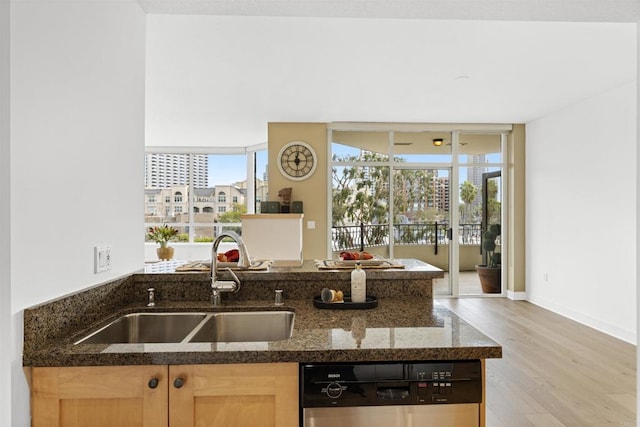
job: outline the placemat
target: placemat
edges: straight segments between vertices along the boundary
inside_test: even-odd
[[[333,270],[337,269],[348,270],[353,270],[355,267],[355,265],[348,265],[342,264],[338,261],[332,260],[315,260],[316,265],[318,269],[323,270]],[[366,269],[388,269],[392,268],[399,269],[403,269],[406,267],[401,264],[393,263],[392,260],[384,260],[383,264],[377,265],[361,265],[361,268]]]
[[[210,262],[205,262],[198,261],[194,262],[191,262],[175,268],[175,272],[190,272],[199,271],[203,272],[210,271]],[[267,270],[270,264],[270,261],[256,261],[247,269],[235,267],[229,267],[233,270],[241,271],[244,270],[256,271]],[[227,268],[226,266],[222,267],[219,267],[218,270],[223,270]]]

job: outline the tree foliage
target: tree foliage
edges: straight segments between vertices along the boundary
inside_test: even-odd
[[[389,168],[385,166],[363,166],[332,167],[333,211],[332,218],[334,226],[360,224],[381,224],[387,222],[388,214],[389,184]],[[378,154],[365,152],[361,157],[351,156],[337,157],[336,161],[351,161],[378,162],[382,160],[382,156]]]
[[[246,213],[247,209],[245,205],[234,203],[232,206],[232,210],[225,212],[219,216],[218,221],[222,223],[238,223],[241,221],[240,216]]]
[[[463,201],[464,205],[462,222],[470,222],[472,214],[471,210],[471,206],[477,195],[478,189],[474,184],[467,180],[460,185],[460,199]]]
[[[384,224],[389,222],[389,200],[390,170],[388,166],[367,165],[339,166],[332,167],[333,208],[332,213],[333,226],[365,224]],[[411,222],[421,222],[437,220],[439,216],[438,211],[433,204],[435,190],[432,184],[434,175],[432,171],[405,169],[397,169],[393,178],[394,192],[394,222],[400,222],[400,215],[406,216]],[[334,156],[334,161],[343,162],[380,162],[386,160],[387,156],[375,153],[365,152],[360,156]],[[398,162],[404,161],[397,158]]]
[[[498,187],[497,183],[493,180],[488,180],[487,193],[488,224],[499,224],[501,221],[501,204],[498,198]]]

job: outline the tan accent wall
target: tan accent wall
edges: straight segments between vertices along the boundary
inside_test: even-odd
[[[525,194],[526,190],[525,181],[525,147],[526,139],[525,124],[515,124],[509,139],[508,159],[509,191],[508,219],[510,232],[508,237],[509,245],[507,279],[508,277],[508,290],[515,292],[525,292],[526,288],[525,278],[526,266],[526,259],[525,244],[526,240],[525,227]]]
[[[327,255],[327,204],[327,123],[268,123],[268,163],[269,201],[279,201],[278,192],[281,188],[292,187],[291,201],[303,201],[303,259],[324,259]],[[292,141],[301,141],[305,142],[313,147],[318,157],[318,165],[313,175],[304,181],[292,181],[283,176],[280,172],[277,165],[278,161],[277,157],[280,149],[287,143]],[[309,220],[315,222],[315,229],[308,229]]]

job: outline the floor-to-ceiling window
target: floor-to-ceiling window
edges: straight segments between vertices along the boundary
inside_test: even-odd
[[[334,257],[344,250],[364,250],[381,257],[419,259],[443,269],[447,275],[434,283],[434,293],[441,295],[484,295],[475,265],[487,264],[487,251],[483,247],[483,237],[491,224],[502,224],[503,191],[500,177],[489,180],[489,188],[483,188],[483,175],[501,173],[509,126],[481,126],[476,131],[470,126],[451,127],[422,125],[339,124],[331,127],[330,134],[332,161],[332,192],[331,245]],[[502,264],[498,258],[502,251],[504,238],[499,233],[493,241],[496,247],[492,251],[499,262],[496,266],[499,271]]]

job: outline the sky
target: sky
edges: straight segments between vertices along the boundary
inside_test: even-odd
[[[228,185],[237,182],[246,180],[247,174],[247,166],[246,155],[208,155],[208,162],[209,169],[208,178],[208,186],[213,187],[217,185]],[[257,175],[258,179],[262,179],[266,170],[266,150],[258,152]]]

